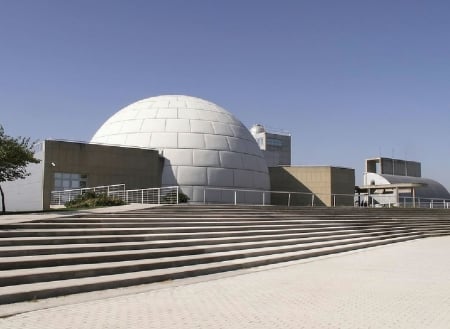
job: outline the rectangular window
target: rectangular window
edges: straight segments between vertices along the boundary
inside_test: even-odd
[[[267,145],[278,147],[282,147],[283,145],[282,141],[278,140],[279,139],[267,138]]]
[[[54,173],[54,190],[62,190],[77,189],[87,187],[87,175],[85,174],[73,173],[64,173],[56,172],[58,173]]]

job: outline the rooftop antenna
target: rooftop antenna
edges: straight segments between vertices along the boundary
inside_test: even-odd
[[[393,147],[392,150],[392,175],[395,175],[395,167],[394,152],[395,154],[394,150],[395,151]]]
[[[405,160],[404,158],[405,162],[405,176],[408,176],[408,171],[407,156],[407,151],[405,148]]]

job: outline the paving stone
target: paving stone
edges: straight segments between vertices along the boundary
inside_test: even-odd
[[[450,237],[438,237],[406,242],[307,261],[291,262],[284,265],[260,268],[238,272],[234,275],[217,275],[170,282],[146,292],[62,306],[21,314],[0,320],[0,329],[58,329],[87,328],[91,329],[168,328],[272,328],[376,328],[439,329],[450,328],[450,258],[448,252],[450,245]]]

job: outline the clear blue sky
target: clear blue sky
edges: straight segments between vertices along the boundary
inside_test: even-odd
[[[293,139],[293,163],[301,165],[337,165],[356,169],[357,183],[361,180],[365,159],[379,155],[421,161],[423,176],[436,179],[450,189],[450,1],[384,0],[325,1],[241,0],[214,1],[88,0],[65,1],[53,0],[0,0],[0,122],[10,136],[29,136],[34,139],[52,138],[88,141],[104,121],[121,108],[140,99],[163,94],[186,94],[210,100],[232,112],[247,126],[257,123],[290,131]]]

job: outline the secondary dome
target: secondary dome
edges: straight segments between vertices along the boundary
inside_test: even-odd
[[[213,189],[216,188],[227,188],[265,190],[270,190],[270,181],[265,160],[253,137],[244,125],[229,112],[215,104],[199,98],[180,95],[164,95],[145,99],[127,106],[108,119],[95,134],[91,141],[95,143],[142,147],[158,149],[165,159],[162,177],[162,186],[179,185],[192,201],[203,201],[206,192],[208,196],[208,201],[229,202],[232,198],[231,193]]]

